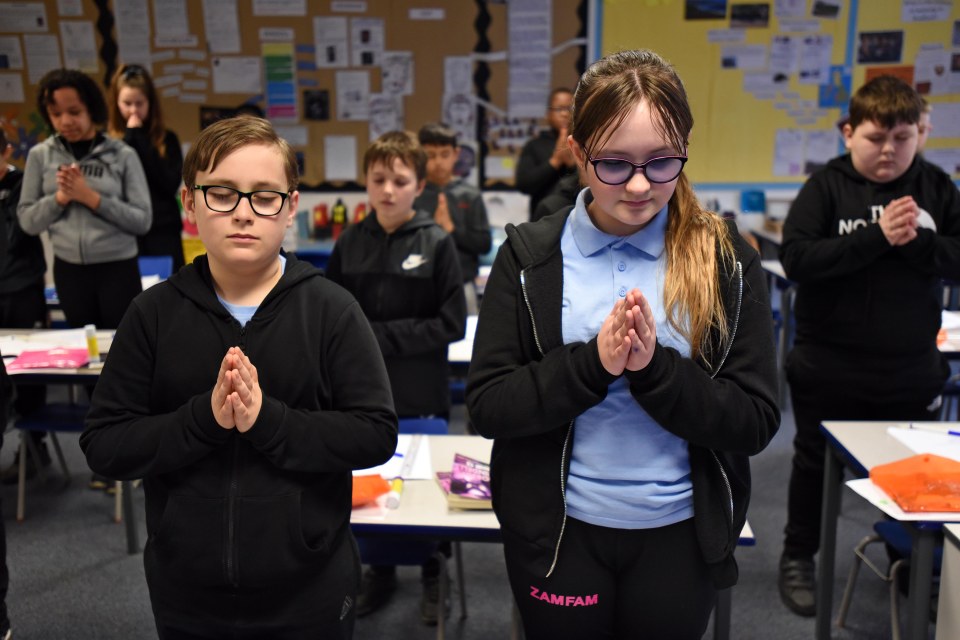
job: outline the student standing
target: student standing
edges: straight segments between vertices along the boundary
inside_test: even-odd
[[[38,89],[38,111],[55,134],[30,149],[25,167],[18,217],[24,232],[35,236],[48,230],[54,253],[53,275],[60,303],[69,325],[76,327],[93,324],[100,328],[116,328],[129,303],[142,290],[137,259],[137,236],[148,232],[152,220],[149,190],[144,172],[136,153],[125,143],[104,136],[101,129],[107,122],[107,109],[101,90],[90,77],[77,70],[58,69],[49,72],[41,79]]]
[[[179,139],[173,131],[165,128],[162,108],[153,82],[147,70],[137,64],[125,64],[118,69],[111,80],[109,131],[111,136],[122,140],[135,150],[145,171],[150,191],[153,221],[149,231],[138,238],[139,256],[172,256],[174,273],[184,264],[181,215],[177,196],[180,188],[183,158]]]
[[[207,637],[300,639],[351,638],[359,578],[356,544],[350,530],[352,470],[375,466],[388,460],[396,448],[397,428],[386,373],[373,335],[356,301],[309,264],[280,253],[282,239],[296,212],[298,174],[295,153],[264,119],[246,117],[221,120],[203,130],[186,156],[182,197],[187,218],[197,226],[207,254],[136,298],[116,333],[80,442],[92,469],[115,478],[144,478],[148,539],[144,553],[145,571],[160,640]]]
[[[368,147],[363,161],[367,192],[373,211],[358,224],[349,226],[338,239],[327,266],[327,276],[354,294],[368,317],[386,363],[397,413],[401,418],[448,417],[450,399],[447,345],[464,337],[466,309],[456,247],[451,237],[424,211],[414,209],[414,202],[425,186],[427,155],[410,133],[397,131],[384,134]],[[385,605],[397,584],[395,566],[373,566],[363,576],[363,587],[358,603],[358,615],[368,614]],[[423,596],[421,602],[421,617],[426,624],[436,624],[439,616],[438,593],[439,566],[434,560],[422,567]],[[365,541],[370,546],[376,544],[400,547],[399,541]]]
[[[700,206],[683,171],[693,119],[683,87],[672,66],[648,50],[615,53],[589,67],[576,89],[570,147],[586,183],[572,212],[517,226],[510,225],[485,289],[467,387],[467,406],[477,431],[495,440],[492,457],[493,506],[501,523],[508,574],[528,638],[626,638],[642,632],[650,638],[701,638],[719,589],[732,586],[738,578],[733,554],[745,517],[750,488],[748,456],[765,448],[779,425],[770,306],[759,258],[728,223]]]
[[[568,88],[557,88],[552,91],[548,100],[546,118],[548,129],[526,143],[522,149],[516,168],[515,181],[518,190],[530,196],[529,203],[529,212],[532,220],[539,201],[550,193],[562,177],[571,172],[576,173],[574,159],[566,142],[570,123],[573,100],[573,93]]]
[[[47,313],[44,289],[44,278],[46,267],[42,244],[39,237],[25,234],[19,224],[16,212],[20,196],[23,173],[9,162],[14,148],[8,143],[5,132],[0,128],[0,327],[15,328],[39,328],[47,326]],[[17,415],[25,415],[43,406],[46,401],[46,385],[20,384],[12,408]],[[43,442],[44,432],[31,431],[30,435],[37,446],[41,466],[48,466],[51,461],[45,442]],[[18,483],[19,452],[13,463],[0,473],[0,478],[5,485]],[[36,474],[36,462],[28,455],[26,472],[28,479]]]
[[[907,83],[884,75],[864,84],[851,99],[849,121],[842,127],[848,154],[831,160],[824,169],[812,175],[793,202],[785,222],[779,257],[789,278],[797,284],[795,306],[796,336],[786,364],[796,422],[793,462],[788,495],[788,515],[778,581],[781,598],[789,609],[803,616],[815,616],[815,555],[819,548],[825,440],[818,427],[823,420],[936,420],[949,367],[935,342],[941,321],[941,278],[960,279],[960,195],[949,176],[917,155],[922,99]]]
[[[0,640],[11,640],[12,636],[11,624],[9,619],[6,601],[9,585],[9,572],[6,560],[7,550],[4,519],[0,518]],[[13,386],[5,367],[5,363],[0,352],[0,426],[0,449],[2,449],[5,429],[7,424],[13,391]],[[2,502],[0,502],[0,508],[2,508]]]
[[[492,240],[486,208],[479,189],[461,179],[455,179],[453,169],[459,155],[456,132],[441,123],[430,123],[423,126],[418,133],[418,139],[427,156],[426,176],[427,180],[424,190],[414,203],[414,208],[432,212],[434,221],[453,237],[457,249],[468,313],[475,316],[478,311],[478,297],[474,280],[479,272],[479,257],[490,251]]]
[[[101,130],[107,122],[107,108],[100,88],[90,77],[77,70],[55,69],[41,77],[37,92],[37,108],[53,135],[30,149],[25,166],[18,216],[21,227],[29,235],[37,236],[44,231],[48,232],[54,255],[53,276],[61,308],[69,325],[76,328],[91,324],[99,328],[116,329],[130,302],[142,289],[137,256],[137,236],[146,233],[151,224],[152,213],[146,176],[135,152],[126,144],[103,135]],[[95,475],[90,482],[90,489],[112,491],[114,483]]]

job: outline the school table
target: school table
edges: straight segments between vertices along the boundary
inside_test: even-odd
[[[960,524],[949,524],[944,526],[944,548],[941,575],[936,634],[936,640],[954,640],[960,637],[960,609],[957,605],[960,600]]]
[[[887,429],[904,423],[902,422],[826,421],[820,426],[827,442],[825,457],[823,500],[816,598],[816,640],[825,640],[831,637],[834,574],[835,570],[836,535],[843,470],[848,467],[857,477],[865,477],[873,467],[915,455],[909,448],[887,433]],[[929,614],[934,548],[943,526],[942,522],[905,521],[912,538],[906,639],[911,640],[926,640],[928,635]]]
[[[398,509],[387,509],[381,506],[355,509],[351,517],[351,526],[356,535],[404,537],[412,539],[445,540],[467,542],[501,542],[500,526],[493,510],[461,510],[449,508],[437,480],[409,480],[404,482],[400,503]],[[480,460],[489,461],[493,442],[479,436],[463,435],[431,436],[422,436],[428,443],[433,471],[449,470],[456,452]],[[727,640],[730,636],[732,597],[731,588],[720,592],[714,616],[714,640]],[[751,526],[747,522],[740,534],[738,546],[754,546],[755,539]],[[459,562],[456,570],[463,571]]]
[[[75,385],[84,385],[95,384],[99,376],[101,366],[88,366],[78,368],[64,369],[35,369],[28,371],[9,375],[14,384],[25,383]],[[0,328],[0,349],[4,354],[4,359],[7,364],[14,358],[7,355],[4,345],[10,345],[9,340],[15,339],[23,345],[32,342],[38,342],[48,345],[52,342],[63,342],[63,346],[77,346],[76,336],[83,336],[83,329],[60,330],[54,329],[8,329]],[[128,553],[133,554],[140,552],[137,527],[134,517],[131,481],[122,481],[121,486],[121,498]],[[106,354],[112,342],[114,330],[97,330],[97,337],[101,355]],[[83,346],[85,339],[81,337]]]
[[[448,360],[450,364],[452,374],[465,376],[468,369],[472,355],[473,347],[473,343],[475,338],[478,316],[474,315],[469,315],[466,320],[466,327],[464,336],[461,340],[448,344]]]

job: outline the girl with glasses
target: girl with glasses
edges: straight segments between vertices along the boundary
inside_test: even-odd
[[[110,104],[109,133],[113,138],[121,139],[135,150],[146,173],[153,211],[153,222],[148,232],[138,238],[139,254],[151,256],[172,256],[174,273],[185,263],[181,236],[182,222],[177,196],[180,185],[183,159],[180,141],[174,132],[165,128],[162,110],[155,87],[148,71],[140,65],[126,64],[120,66],[112,78],[110,86]]]
[[[764,448],[779,427],[771,313],[759,257],[723,219],[700,206],[683,171],[693,121],[684,89],[673,67],[649,50],[614,53],[589,67],[575,91],[569,146],[586,184],[574,207],[517,227],[510,225],[484,292],[467,390],[468,410],[476,430],[495,441],[492,460],[494,506],[502,527],[507,570],[528,638],[701,638],[719,590],[734,585],[738,573],[732,554],[745,519],[750,487],[748,457]]]

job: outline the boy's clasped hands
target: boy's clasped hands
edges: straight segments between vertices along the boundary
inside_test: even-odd
[[[606,318],[597,337],[599,355],[604,368],[612,375],[621,375],[625,370],[636,371],[642,370],[650,363],[656,343],[656,327],[654,315],[648,301],[638,289],[634,288],[628,292],[624,299],[615,303],[610,313]]]
[[[262,405],[262,394],[258,379],[257,369],[239,347],[230,347],[223,359],[212,394],[211,405],[217,423],[224,429],[236,428],[242,433],[248,431],[256,421]]]
[[[917,237],[918,218],[920,209],[911,196],[904,196],[890,202],[884,209],[879,221],[880,227],[891,246],[903,246]]]

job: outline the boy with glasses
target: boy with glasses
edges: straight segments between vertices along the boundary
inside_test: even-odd
[[[92,469],[115,478],[144,478],[148,539],[144,554],[145,571],[159,636],[162,640],[203,637],[260,638],[351,638],[360,571],[350,527],[352,470],[381,465],[396,451],[397,427],[387,376],[376,340],[356,300],[312,266],[280,251],[281,242],[296,213],[298,172],[293,150],[263,118],[241,117],[218,121],[202,131],[185,158],[181,196],[187,218],[196,224],[207,253],[135,299],[117,331],[96,390],[80,444]]]

